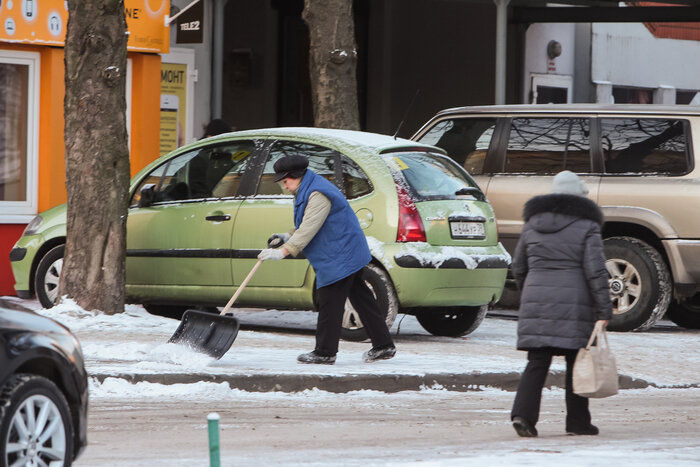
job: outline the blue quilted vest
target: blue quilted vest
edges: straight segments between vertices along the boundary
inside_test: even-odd
[[[303,250],[303,254],[308,259],[315,271],[317,288],[329,285],[351,275],[361,269],[370,262],[371,256],[367,242],[354,212],[340,190],[329,181],[311,171],[307,170],[297,191],[294,208],[294,222],[296,229],[300,226],[309,197],[315,190],[326,196],[331,201],[331,208],[326,220],[318,232]]]

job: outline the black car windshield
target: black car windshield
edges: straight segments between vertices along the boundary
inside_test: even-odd
[[[482,200],[484,196],[472,178],[460,167],[449,158],[438,154],[423,152],[408,152],[404,153],[391,153],[383,156],[398,181],[397,174],[402,174],[401,178],[413,195],[423,200],[455,199],[467,196]]]

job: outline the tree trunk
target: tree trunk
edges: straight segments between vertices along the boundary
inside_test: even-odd
[[[320,127],[359,130],[359,115],[357,99],[357,80],[356,75],[357,55],[355,43],[353,0],[305,0],[303,18],[309,27],[310,41],[310,72],[315,126]]]
[[[130,173],[125,114],[126,62],[126,24],[123,0],[68,0],[69,17],[65,45],[65,81],[66,93],[64,102],[67,206],[67,239],[64,262],[60,282],[59,295],[74,299],[85,310],[99,310],[111,314],[123,311],[125,300],[125,265],[126,229],[129,177]]]

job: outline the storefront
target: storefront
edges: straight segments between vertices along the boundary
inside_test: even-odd
[[[14,0],[0,2],[0,295],[14,295],[14,282],[8,256],[13,245],[28,223],[36,214],[66,201],[65,175],[63,102],[64,98],[64,40],[68,14],[65,0]],[[127,115],[132,175],[159,156],[161,105],[161,54],[169,51],[169,31],[166,22],[170,7],[170,0],[125,0],[126,19],[129,32],[127,75]]]

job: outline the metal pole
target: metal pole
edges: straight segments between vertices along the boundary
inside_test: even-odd
[[[223,54],[224,32],[224,14],[225,6],[228,0],[214,0],[213,25],[212,65],[211,102],[211,118],[222,118],[222,92],[223,70]]]
[[[211,413],[207,416],[208,424],[209,445],[210,459],[210,467],[220,467],[220,450],[219,427],[220,416],[216,413]]]
[[[496,23],[496,30],[495,85],[495,104],[500,105],[505,104],[506,78],[506,47],[507,25],[507,16],[509,0],[493,0],[497,8]]]

